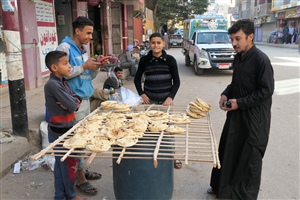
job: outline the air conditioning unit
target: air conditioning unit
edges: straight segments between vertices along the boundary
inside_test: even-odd
[[[256,11],[258,14],[261,10],[261,6],[259,4],[256,9]]]

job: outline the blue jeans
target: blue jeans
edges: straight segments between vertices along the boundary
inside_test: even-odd
[[[76,179],[77,165],[77,159],[68,157],[62,162],[59,160],[63,157],[61,156],[55,156],[54,177],[54,184],[55,192],[54,199],[57,200],[67,200],[76,197],[75,183]],[[48,139],[50,143],[54,142],[57,138],[58,134],[53,132],[49,126],[48,127]],[[53,149],[57,149],[59,148],[55,148]]]

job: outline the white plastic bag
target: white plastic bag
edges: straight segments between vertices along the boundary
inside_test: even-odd
[[[133,107],[135,107],[143,102],[142,98],[136,93],[127,88],[123,87],[120,88],[116,90],[116,95],[118,103],[126,103]]]
[[[49,144],[48,135],[48,123],[46,121],[42,121],[40,125],[40,131],[42,138],[42,148],[46,148]]]

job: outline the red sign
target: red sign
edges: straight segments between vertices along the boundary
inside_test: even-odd
[[[97,6],[100,2],[100,0],[88,0],[89,5],[93,6]]]

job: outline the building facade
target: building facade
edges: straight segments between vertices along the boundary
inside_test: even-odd
[[[144,0],[121,0],[117,1],[111,0],[17,0],[2,0],[0,4],[3,10],[0,13],[0,30],[5,19],[2,18],[2,12],[10,12],[10,10],[16,10],[18,14],[18,19],[20,30],[22,53],[22,60],[24,75],[25,88],[28,90],[39,87],[43,84],[43,77],[48,76],[50,72],[45,65],[44,60],[47,53],[55,49],[65,36],[73,36],[72,23],[78,16],[85,16],[94,21],[94,25],[93,41],[86,48],[91,55],[98,54],[108,55],[109,54],[121,54],[126,48],[127,44],[133,44],[135,37],[142,39],[145,32],[144,19],[135,19],[134,10],[139,10],[144,13]],[[9,80],[9,76],[7,72],[3,41],[1,35],[0,40],[0,87],[6,87]]]
[[[294,42],[298,36],[300,31],[300,0],[254,0],[256,1],[248,0],[237,0],[234,5],[239,9],[238,19],[250,19],[254,20],[255,26],[255,41],[263,42],[267,42],[272,34],[276,34],[280,39],[275,41],[278,43],[289,43],[282,38],[286,37],[284,27],[288,28],[292,34],[290,43]]]

